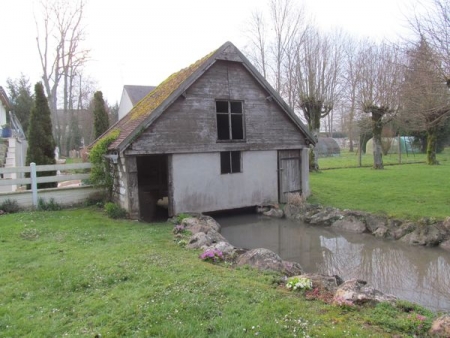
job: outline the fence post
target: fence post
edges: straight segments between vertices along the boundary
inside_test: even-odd
[[[31,172],[30,173],[31,180],[32,198],[32,203],[34,208],[37,208],[38,204],[37,187],[37,182],[36,165],[33,161],[30,165]]]

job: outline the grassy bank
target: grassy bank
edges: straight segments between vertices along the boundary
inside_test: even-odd
[[[398,166],[388,166],[383,170],[374,170],[370,168],[358,168],[327,170],[309,175],[313,196],[308,200],[312,203],[318,203],[324,205],[380,213],[385,213],[391,216],[410,219],[416,219],[422,217],[434,217],[442,219],[450,215],[450,179],[450,162],[444,161],[440,166],[430,166],[423,164],[413,164]]]
[[[383,305],[359,308],[329,305],[317,300],[307,300],[301,295],[289,291],[275,283],[279,276],[246,268],[235,269],[224,265],[215,265],[198,260],[199,252],[182,248],[173,241],[170,224],[148,224],[130,221],[116,221],[109,219],[98,209],[79,209],[54,212],[19,213],[0,217],[0,337],[96,336],[113,337],[234,337],[259,335],[263,337],[381,337],[422,335],[430,323],[431,313],[421,309]]]

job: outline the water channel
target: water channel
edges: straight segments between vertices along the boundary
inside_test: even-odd
[[[221,234],[232,244],[237,247],[250,249],[255,248],[266,248],[278,253],[283,260],[299,262],[306,272],[333,275],[338,275],[345,280],[356,278],[366,280],[371,285],[382,292],[395,295],[399,298],[420,304],[434,311],[441,311],[450,312],[450,254],[442,249],[411,246],[397,241],[378,239],[369,234],[356,234],[345,232],[338,232],[329,227],[311,226],[294,221],[274,219],[254,214],[240,214],[242,215],[213,216],[222,226]]]

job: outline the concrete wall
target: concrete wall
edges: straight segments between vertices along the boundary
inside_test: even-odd
[[[70,206],[85,202],[90,195],[103,191],[102,190],[91,186],[85,186],[83,187],[55,188],[56,189],[43,189],[38,191],[38,198],[42,198],[48,202],[52,197],[59,205]],[[32,201],[32,191],[18,191],[15,192],[0,194],[0,203],[2,203],[8,199],[17,201],[17,202],[21,208],[30,208],[33,206]]]
[[[242,155],[242,173],[221,174],[220,165],[220,153],[178,154],[173,155],[173,209],[174,214],[185,212],[204,212],[230,209],[278,202],[277,151],[244,151]]]

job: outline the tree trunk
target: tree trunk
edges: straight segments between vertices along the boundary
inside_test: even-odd
[[[319,170],[317,146],[312,149],[311,149],[309,157],[309,167],[310,171],[317,171]],[[311,131],[316,141],[317,143],[318,141],[319,129],[311,129]]]
[[[384,169],[382,157],[383,153],[382,152],[382,127],[383,127],[380,114],[376,114],[372,113],[373,131],[373,157],[374,161],[373,168],[376,169]]]
[[[436,158],[437,138],[436,132],[436,128],[431,128],[427,130],[427,164],[430,165],[438,165],[439,163]]]

